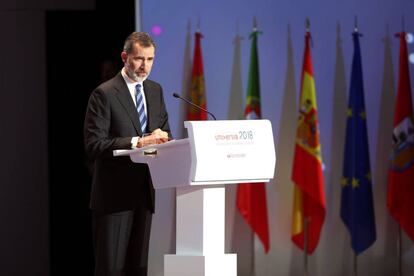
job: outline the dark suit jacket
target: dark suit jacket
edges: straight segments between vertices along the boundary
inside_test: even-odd
[[[102,84],[93,91],[90,97],[85,117],[84,132],[86,154],[94,161],[94,166],[90,205],[91,209],[103,212],[114,212],[124,210],[131,210],[139,206],[150,208],[154,213],[155,198],[149,171],[147,165],[133,163],[129,157],[113,157],[113,149],[131,149],[131,138],[135,136],[142,136],[140,124],[137,111],[127,86],[121,74],[119,72],[114,78]],[[146,79],[143,84],[147,106],[148,129],[149,133],[158,128],[167,132],[171,138],[171,133],[168,122],[168,116],[164,102],[162,88],[158,83]]]

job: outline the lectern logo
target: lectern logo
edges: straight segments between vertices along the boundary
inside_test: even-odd
[[[229,133],[226,133],[222,134],[216,134],[215,136],[215,140],[218,141],[237,141],[239,137],[238,136],[237,134],[233,133],[227,134]]]
[[[229,141],[248,140],[253,140],[254,137],[253,132],[254,131],[248,130],[241,130],[237,132],[223,133],[216,133],[214,137],[216,141]]]
[[[244,153],[228,153],[227,156],[227,158],[245,158],[246,156],[246,154]]]

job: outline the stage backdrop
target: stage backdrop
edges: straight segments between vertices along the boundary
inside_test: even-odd
[[[414,3],[406,0],[388,1],[384,0],[350,1],[303,0],[289,1],[246,0],[210,1],[191,0],[163,1],[142,0],[137,9],[141,29],[152,34],[157,42],[156,61],[150,77],[163,85],[174,136],[180,139],[183,119],[180,115],[180,104],[171,94],[175,92],[185,94],[193,55],[194,33],[198,28],[203,35],[202,46],[207,107],[219,119],[228,119],[231,108],[242,111],[237,96],[245,102],[250,51],[250,34],[253,27],[253,17],[257,17],[257,26],[262,33],[258,39],[262,117],[272,121],[277,154],[276,179],[266,185],[271,246],[269,254],[265,254],[260,242],[255,237],[254,246],[250,245],[249,230],[235,208],[235,187],[227,188],[226,251],[239,253],[239,275],[253,275],[252,268],[256,275],[301,275],[303,262],[302,253],[290,240],[293,197],[293,184],[290,179],[293,157],[305,31],[305,19],[309,18],[312,37],[312,55],[319,116],[320,132],[324,170],[327,214],[317,249],[309,259],[310,275],[351,275],[353,255],[350,246],[350,238],[339,215],[346,114],[353,48],[352,35],[356,21],[359,31],[364,35],[360,37],[373,188],[377,236],[376,242],[358,258],[359,275],[396,275],[397,263],[397,226],[386,208],[386,180],[387,160],[391,142],[392,121],[398,73],[399,42],[393,35],[403,29],[403,15],[407,32],[414,30],[414,21],[408,12],[414,10]],[[153,226],[150,256],[150,275],[163,275],[163,254],[175,252],[174,191],[162,191],[157,193],[157,208]],[[406,276],[414,271],[414,244],[403,234],[403,269]],[[414,52],[414,44],[408,44],[408,52]],[[229,102],[231,92],[234,98]]]

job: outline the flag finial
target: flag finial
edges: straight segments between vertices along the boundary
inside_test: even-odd
[[[386,34],[388,37],[390,33],[389,26],[389,22],[387,22],[386,25]]]
[[[403,14],[402,17],[402,32],[405,32],[405,18]]]
[[[357,33],[358,31],[358,18],[355,14],[354,21],[354,32]]]
[[[342,43],[341,34],[341,26],[339,22],[338,20],[336,28],[337,40],[337,45],[338,45]]]
[[[198,18],[197,25],[197,32],[200,32],[200,24],[201,26],[200,20],[201,22],[200,18]]]
[[[257,24],[257,20],[255,16],[253,18],[253,31],[257,31],[258,27]]]
[[[306,18],[305,23],[305,27],[307,32],[311,31],[310,30],[310,22],[309,18]]]
[[[243,38],[244,37],[240,36],[239,27],[239,23],[237,20],[236,25],[236,35],[233,42],[235,44],[240,42]]]

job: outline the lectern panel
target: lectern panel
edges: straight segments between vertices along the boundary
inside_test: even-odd
[[[191,163],[190,178],[192,184],[203,183],[201,184],[230,183],[255,182],[254,180],[267,181],[273,178],[276,158],[271,123],[267,120],[236,120],[232,121],[189,121],[184,123],[188,130],[191,154]]]

